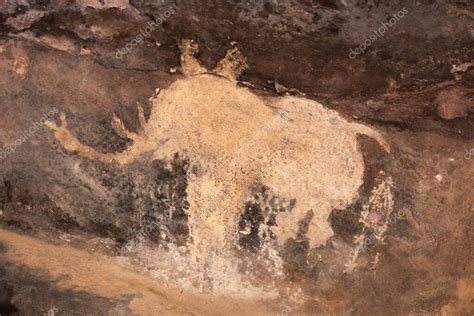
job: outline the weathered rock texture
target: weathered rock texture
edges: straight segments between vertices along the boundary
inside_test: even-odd
[[[471,1],[358,1],[352,0],[220,1],[9,1],[0,2],[0,8],[0,314],[147,314],[159,311],[164,314],[218,314],[399,315],[420,314],[471,315],[473,311],[473,227],[474,123],[472,109],[474,89],[474,8]],[[218,260],[225,271],[220,280],[208,272]],[[286,112],[285,124],[272,124],[274,116]],[[214,196],[219,208],[215,214],[209,206]],[[182,39],[193,39],[195,44],[183,48]],[[227,191],[231,188],[244,192],[236,198]],[[224,122],[231,128],[220,131],[213,128]],[[197,244],[202,242],[201,255],[195,257]],[[213,214],[222,219],[209,226]],[[132,151],[132,159],[118,161]],[[201,240],[193,235],[199,225]],[[313,224],[325,228],[319,234]]]

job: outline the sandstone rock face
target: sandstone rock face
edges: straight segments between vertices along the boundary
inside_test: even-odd
[[[454,88],[441,92],[436,99],[437,108],[438,114],[441,118],[448,120],[456,118],[465,117],[474,112],[474,98],[468,97],[466,91],[459,89]]]
[[[0,1],[0,315],[416,315],[473,315],[472,265],[474,148],[473,91],[473,7],[469,1],[411,1],[290,0],[284,1],[92,0]]]
[[[6,20],[7,25],[12,27],[17,30],[22,30],[26,29],[46,15],[46,12],[42,11],[35,10],[31,10],[22,15],[20,15],[16,17],[11,17]]]
[[[237,87],[235,81],[244,67],[245,59],[237,50],[230,51],[218,65],[214,74],[203,68],[192,56],[198,48],[190,49],[191,41],[182,41],[182,70],[188,77],[176,81],[152,100],[153,107],[147,122],[140,108],[138,112],[143,132],[132,134],[123,128],[123,124],[117,117],[112,121],[119,135],[133,140],[134,144],[120,154],[101,154],[82,144],[68,131],[66,119],[62,117],[62,127],[50,122],[49,126],[55,131],[55,135],[65,148],[92,159],[107,163],[129,164],[149,151],[152,158],[171,162],[175,153],[183,153],[200,172],[188,174],[187,199],[190,205],[188,212],[189,219],[191,260],[197,263],[194,269],[210,280],[212,289],[222,294],[245,295],[245,287],[237,283],[223,282],[222,279],[237,278],[228,274],[239,260],[230,251],[237,246],[238,226],[241,210],[252,194],[251,189],[260,185],[267,187],[273,196],[273,207],[279,207],[279,213],[266,212],[265,217],[274,216],[274,227],[264,226],[258,227],[259,235],[268,234],[267,240],[263,242],[268,249],[277,252],[279,246],[303,233],[311,248],[324,245],[333,234],[328,220],[331,210],[345,208],[357,199],[359,189],[363,182],[364,166],[362,155],[358,151],[357,134],[375,137],[388,152],[388,146],[378,132],[363,125],[347,122],[335,112],[327,109],[317,102],[299,97],[264,98],[253,94],[246,88]],[[308,226],[305,233],[300,232],[299,222],[305,221]],[[276,256],[275,261],[277,266],[282,259]],[[274,266],[268,269],[279,269]]]

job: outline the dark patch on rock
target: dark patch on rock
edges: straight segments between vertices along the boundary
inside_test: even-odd
[[[105,166],[100,163],[89,161],[84,161],[83,166],[98,183],[108,191],[112,198],[113,211],[108,210],[109,216],[89,216],[90,223],[95,226],[95,231],[103,236],[111,237],[123,242],[133,239],[139,235],[151,241],[160,243],[165,246],[170,242],[183,244],[189,234],[186,211],[189,206],[186,200],[187,176],[188,162],[176,155],[172,161],[169,167],[164,162],[155,160],[150,161],[148,156],[125,167],[112,166]]]
[[[121,243],[135,238],[139,235],[152,242],[160,243],[165,246],[169,243],[183,244],[189,234],[186,211],[189,206],[186,197],[188,161],[176,155],[169,166],[161,161],[152,160],[148,155],[127,166],[108,165],[73,156],[72,160],[67,159],[58,164],[51,164],[53,159],[33,178],[23,177],[25,170],[20,171],[16,165],[11,166],[11,172],[4,175],[4,185],[0,188],[3,211],[3,225],[12,226],[21,230],[30,230],[38,225],[53,231],[73,232],[86,231],[102,237],[112,238]],[[49,183],[50,190],[42,190],[34,183]],[[47,154],[54,156],[50,150],[65,150],[59,147],[47,145]],[[30,168],[34,168],[34,164],[29,164]]]
[[[285,242],[281,251],[280,254],[285,263],[285,268],[290,280],[296,281],[298,276],[300,280],[308,276],[308,272],[314,275],[314,269],[310,269],[308,258],[310,247],[309,241],[306,235],[308,231],[309,225],[314,216],[313,211],[308,211],[306,215],[298,224],[297,236],[295,239],[291,238]]]
[[[254,252],[258,250],[266,239],[275,239],[275,237],[271,230],[276,224],[276,217],[279,212],[291,212],[296,203],[296,199],[288,200],[282,199],[272,193],[270,188],[262,185],[258,185],[251,189],[251,200],[246,203],[244,211],[240,217],[238,225],[239,227],[239,244],[244,248]],[[265,224],[265,230],[261,229],[261,224]]]
[[[331,224],[333,230],[335,234],[339,235],[343,240],[349,243],[353,241],[354,236],[361,231],[362,226],[359,220],[359,214],[361,209],[360,205],[355,205],[350,207],[343,210],[333,210],[330,215],[329,220]]]
[[[13,304],[12,305],[13,293],[13,287],[5,282],[1,281],[0,282],[0,311],[1,315],[14,315],[18,313],[19,311],[17,307]],[[5,269],[0,269],[0,277],[3,277],[4,271],[1,271]]]
[[[242,247],[252,250],[256,250],[260,248],[261,244],[259,233],[260,226],[264,219],[261,208],[258,204],[254,203],[248,202],[245,207],[245,212],[241,217],[239,223],[239,232],[240,230],[239,242]],[[243,230],[247,229],[247,231]]]
[[[4,260],[0,254],[0,312],[4,315],[43,315],[53,311],[59,315],[65,314],[69,315],[74,314],[107,314],[113,311],[117,312],[118,307],[122,313],[130,313],[124,302],[111,300],[80,291],[66,290],[60,288],[43,272],[31,270],[23,267],[17,266]]]
[[[329,220],[335,234],[339,236],[345,241],[352,244],[354,236],[361,231],[362,226],[359,220],[363,205],[367,202],[375,183],[380,176],[380,172],[390,175],[387,171],[389,161],[388,156],[375,140],[366,136],[358,136],[359,142],[363,156],[365,166],[364,175],[364,181],[362,185],[359,189],[359,199],[354,203],[345,209],[341,210],[333,210],[330,215]]]

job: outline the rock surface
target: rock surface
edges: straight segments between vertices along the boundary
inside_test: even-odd
[[[472,110],[474,87],[473,8],[469,1],[310,1],[302,0],[270,1],[116,1],[8,0],[0,3],[0,314],[30,314],[67,315],[73,314],[124,315],[170,314],[419,315],[471,315],[473,311],[473,229],[474,123]],[[136,149],[138,144],[147,144],[147,150],[138,150],[126,164],[111,160]],[[244,138],[248,144],[235,160],[223,160]],[[287,111],[287,125],[271,125],[273,114]],[[197,204],[211,200],[222,206],[216,213]],[[292,103],[279,108],[276,100],[304,100],[305,106]],[[215,266],[225,267],[221,280],[208,273]],[[193,256],[193,246],[202,241],[205,256]],[[184,38],[195,40],[182,55]],[[239,188],[239,199],[233,199],[228,188]],[[220,121],[233,128],[215,132]],[[351,126],[365,126],[364,133],[350,131]],[[223,78],[244,72],[230,84]],[[236,101],[243,93],[252,103]],[[200,241],[195,234],[197,224],[202,230]],[[323,233],[315,234],[315,222]],[[212,215],[223,215],[214,223]]]
[[[438,114],[441,118],[448,120],[461,117],[467,117],[469,114],[474,112],[474,98],[466,96],[465,92],[463,90],[454,88],[454,89],[445,90],[441,92],[436,99]]]

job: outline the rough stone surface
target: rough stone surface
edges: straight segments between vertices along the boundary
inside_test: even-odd
[[[442,118],[448,120],[456,118],[465,117],[474,112],[474,98],[467,96],[463,90],[454,88],[440,92],[436,99],[438,115]]]
[[[474,92],[473,1],[430,0],[412,1],[299,0],[233,1],[220,0],[120,1],[9,0],[0,2],[0,314],[108,314],[119,315],[160,313],[164,314],[353,315],[473,315],[473,229],[474,124],[471,101]],[[226,195],[216,203],[225,207],[201,214],[196,202],[211,199],[216,190],[226,193],[229,188],[242,188],[239,200]],[[239,168],[220,160],[241,135],[257,139],[234,161]],[[145,143],[135,135],[150,135],[149,150],[139,152],[124,164],[94,157],[119,157]],[[193,256],[198,224],[206,234],[201,234],[206,256]],[[216,230],[206,226],[209,214],[230,214]],[[220,282],[207,273],[216,261],[228,269]],[[289,115],[285,124],[266,127],[283,108]],[[216,118],[233,126],[235,131],[213,132]],[[216,189],[216,177],[232,170],[242,182],[221,177],[222,186]],[[346,199],[328,198],[328,194],[348,186]],[[316,243],[313,224],[318,222],[326,231]],[[46,119],[63,131],[72,145],[45,124]],[[243,101],[233,102],[241,94],[254,101],[250,110]],[[183,39],[194,40],[187,53],[181,55]],[[234,116],[247,109],[250,113],[240,122]],[[306,210],[311,201],[331,202]],[[351,126],[365,126],[365,133],[350,131]],[[233,98],[215,95],[214,91],[227,91]],[[354,178],[342,180],[353,166]],[[385,27],[383,35],[373,34],[385,24],[394,24]],[[225,232],[223,244],[213,233]],[[277,100],[292,101],[279,109]],[[260,181],[247,181],[263,171]],[[335,172],[333,167],[342,163],[347,167]],[[323,187],[329,192],[314,192]]]

